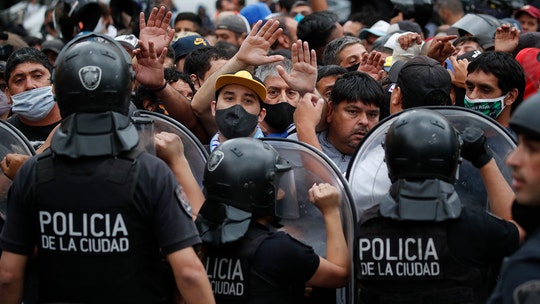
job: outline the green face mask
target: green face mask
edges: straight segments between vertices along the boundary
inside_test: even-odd
[[[498,117],[505,107],[505,103],[504,101],[507,95],[507,94],[500,97],[489,99],[471,99],[466,95],[464,99],[464,103],[465,107],[482,113],[494,119]]]

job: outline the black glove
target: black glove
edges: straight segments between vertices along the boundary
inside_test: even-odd
[[[479,168],[483,167],[486,164],[493,158],[493,153],[487,144],[487,140],[484,133],[481,129],[474,127],[467,127],[460,135],[463,142],[461,153],[461,156],[472,163],[474,167]]]

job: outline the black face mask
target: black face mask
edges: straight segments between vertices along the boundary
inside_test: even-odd
[[[520,204],[514,201],[512,205],[512,211],[511,209],[513,219],[525,230],[528,235],[534,232],[540,225],[540,221],[538,220],[540,217],[540,207],[536,206],[529,206]]]
[[[268,104],[264,103],[263,106],[266,110],[265,122],[279,133],[284,132],[293,122],[293,115],[296,108],[286,102],[281,102],[277,104]]]
[[[348,72],[353,72],[358,70],[360,63],[359,63],[357,64],[356,64],[352,66],[350,66],[346,68]]]
[[[215,118],[219,131],[228,139],[240,137],[246,137],[250,135],[255,129],[258,123],[258,115],[253,114],[249,113],[240,105],[235,105],[226,109],[216,110]]]

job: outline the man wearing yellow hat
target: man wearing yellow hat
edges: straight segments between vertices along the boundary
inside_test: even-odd
[[[266,110],[261,106],[266,97],[266,88],[260,79],[254,76],[246,70],[242,70],[235,73],[223,74],[217,78],[215,88],[216,95],[215,100],[211,102],[211,109],[219,130],[213,137],[210,142],[210,151],[212,151],[221,143],[228,139],[240,137],[250,137],[259,138],[264,136],[258,125],[264,118],[266,114]]]

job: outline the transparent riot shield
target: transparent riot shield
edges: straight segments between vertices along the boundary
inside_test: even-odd
[[[379,203],[382,197],[387,193],[390,186],[390,181],[384,159],[384,151],[381,144],[389,127],[402,112],[382,120],[364,139],[352,159],[347,172],[347,177],[354,201],[357,219],[361,217],[363,211]],[[478,112],[460,107],[427,107],[439,112],[447,118],[458,131],[462,131],[468,127],[476,127],[482,129],[487,137],[487,141],[494,153],[494,158],[505,179],[510,183],[511,179],[511,172],[504,162],[509,153],[516,147],[516,141],[509,132],[494,120]],[[489,205],[487,199],[487,195],[478,169],[469,162],[463,159],[459,168],[455,188],[463,204],[487,209]]]
[[[202,189],[202,183],[206,161],[208,157],[208,153],[202,144],[193,133],[179,122],[165,115],[159,113],[143,110],[139,110],[133,113],[133,118],[139,125],[143,125],[140,132],[140,142],[146,145],[153,142],[153,134],[161,132],[168,132],[176,134],[181,138],[184,148],[185,155],[190,165],[193,174]],[[147,122],[143,121],[143,118],[152,121],[152,127],[147,127]],[[145,147],[144,149],[148,151],[152,151],[152,148]]]
[[[0,119],[0,161],[9,153],[22,154],[30,156],[35,155],[35,151],[31,144],[21,132],[8,123]],[[12,183],[13,182],[2,173],[0,176],[0,230],[3,225],[5,218],[6,212],[7,192]]]
[[[326,233],[324,221],[320,212],[308,199],[308,191],[314,183],[328,183],[334,186],[341,192],[341,209],[343,229],[350,253],[352,254],[352,247],[354,236],[355,215],[353,201],[349,187],[343,175],[333,162],[318,150],[301,142],[278,138],[263,138],[262,140],[270,144],[279,152],[280,156],[289,161],[292,167],[299,211],[299,217],[295,219],[282,219],[280,223],[284,225],[283,229],[296,238],[313,247],[316,253],[322,256],[326,256]],[[335,294],[335,303],[352,303],[353,295],[353,282],[346,287],[338,290],[326,290],[317,295],[318,290],[314,289],[313,301],[308,303],[333,303]]]

